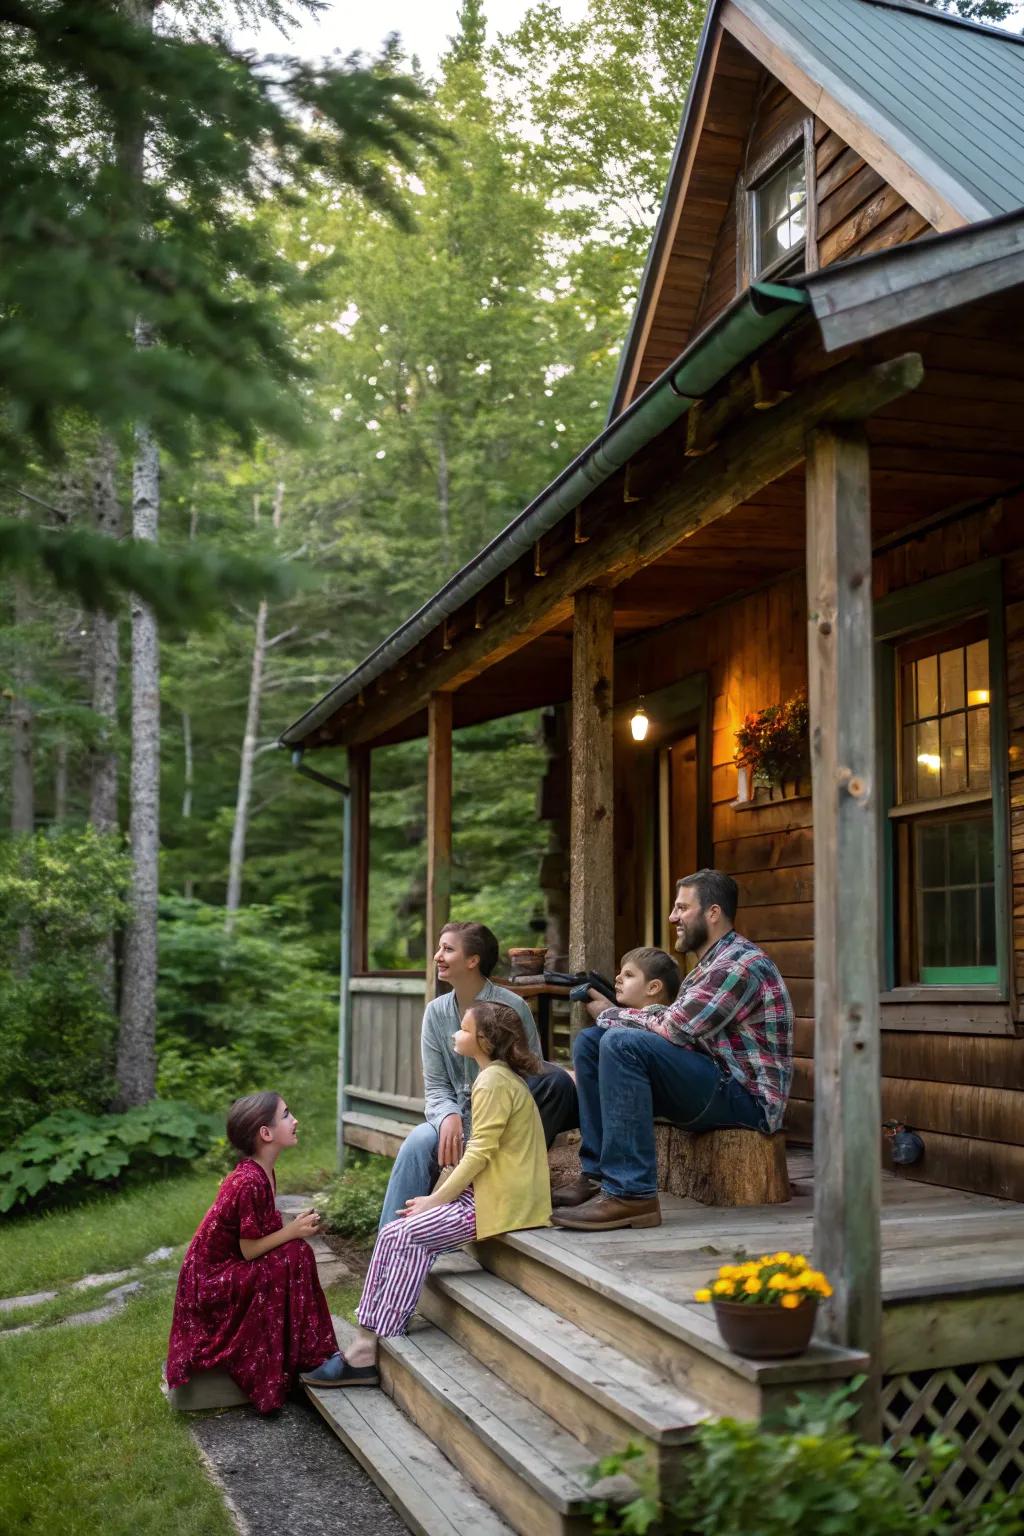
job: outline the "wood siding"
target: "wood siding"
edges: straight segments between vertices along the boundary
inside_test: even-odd
[[[785,698],[806,685],[806,600],[802,569],[760,592],[621,647],[615,668],[618,697],[664,688],[695,671],[707,671],[713,705],[711,816],[714,864],[735,875],[742,895],[738,928],[764,947],[786,979],[796,1011],[796,1071],[787,1129],[797,1139],[810,1139],[813,1092],[813,842],[810,798],[785,799],[743,811],[735,806],[734,734],[745,713]],[[883,1028],[883,1115],[913,1125],[925,1140],[926,1156],[907,1176],[1024,1201],[1024,1037]],[[997,555],[1002,557],[1004,577],[1013,918],[1017,995],[1024,995],[1024,548],[1024,495],[982,508],[875,555],[873,566],[876,599]],[[625,871],[617,923],[620,935],[643,933],[643,865],[637,856],[650,806],[650,777],[634,771],[622,779],[623,798],[633,802],[629,820],[617,810],[617,873]],[[947,1024],[956,1027],[957,1005],[945,1006]],[[653,941],[667,946],[671,938],[662,930]]]
[[[814,163],[810,193],[813,210],[808,234],[813,250],[808,265],[823,266],[901,244],[931,231],[932,226],[837,134],[820,117],[814,120]],[[758,104],[752,118],[742,165],[708,262],[701,300],[693,329],[695,335],[721,313],[750,280],[744,201],[746,182],[759,174],[810,116],[804,104],[773,77],[763,73]],[[684,206],[679,228],[686,228],[686,210]],[[679,350],[688,338],[680,332]]]

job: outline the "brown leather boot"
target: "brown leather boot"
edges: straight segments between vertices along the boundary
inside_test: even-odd
[[[599,1182],[582,1173],[569,1183],[552,1191],[552,1207],[556,1209],[578,1206],[590,1200],[601,1191]]]
[[[658,1196],[630,1199],[614,1197],[599,1191],[594,1197],[573,1209],[555,1211],[552,1220],[557,1227],[583,1231],[600,1231],[631,1227],[643,1228],[660,1226],[662,1221]]]

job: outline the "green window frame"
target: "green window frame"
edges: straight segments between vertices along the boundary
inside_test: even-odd
[[[1005,638],[1001,563],[994,559],[893,593],[877,602],[874,611],[876,663],[877,734],[879,762],[882,891],[880,949],[883,995],[938,1001],[1008,1001],[1011,994],[1012,939],[1011,931]],[[961,972],[941,967],[909,985],[899,975],[898,947],[901,908],[897,851],[898,823],[907,808],[900,805],[898,732],[903,728],[898,718],[898,655],[907,642],[934,632],[937,636],[972,618],[984,618],[988,639],[990,699],[991,799],[996,966],[973,967]],[[970,817],[969,796],[936,798],[933,809]],[[914,801],[914,829],[926,827],[931,801]]]

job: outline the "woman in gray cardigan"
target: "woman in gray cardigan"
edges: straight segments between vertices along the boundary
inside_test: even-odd
[[[425,1122],[411,1130],[398,1153],[385,1197],[381,1226],[394,1219],[409,1199],[431,1192],[442,1168],[458,1164],[470,1129],[470,1093],[476,1073],[475,1062],[456,1054],[451,1040],[467,1008],[477,1001],[497,1001],[512,1007],[521,1020],[528,1049],[540,1059],[540,1043],[532,1013],[523,998],[489,980],[498,959],[498,943],[493,933],[480,922],[454,922],[442,928],[434,961],[439,979],[452,988],[426,1006],[421,1033],[421,1045],[425,1099]],[[524,1079],[538,1107],[548,1147],[559,1133],[579,1125],[575,1085],[566,1070],[545,1062],[540,1073]]]

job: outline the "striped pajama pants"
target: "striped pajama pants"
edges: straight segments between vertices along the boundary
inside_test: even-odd
[[[400,1217],[387,1224],[379,1233],[357,1312],[359,1324],[381,1337],[395,1337],[404,1333],[417,1304],[424,1284],[436,1257],[474,1240],[476,1233],[474,1195],[470,1187],[462,1192],[455,1201],[414,1217]]]

